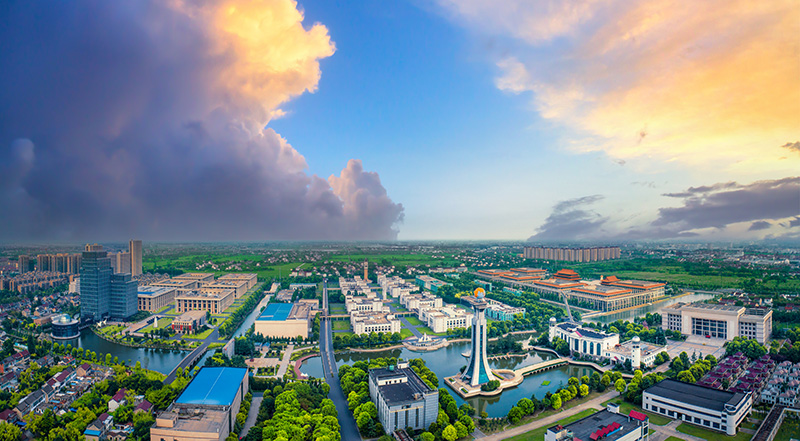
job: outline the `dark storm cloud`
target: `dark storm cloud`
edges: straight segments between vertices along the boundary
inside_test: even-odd
[[[781,146],[783,147],[796,152],[800,153],[800,141],[795,141],[797,142],[789,142]]]
[[[767,229],[771,227],[772,225],[770,222],[766,221],[757,221],[752,223],[748,229],[748,231],[757,231]]]
[[[679,207],[659,209],[659,217],[651,224],[656,227],[666,227],[677,232],[703,228],[724,228],[728,225],[741,222],[773,220],[794,216],[800,213],[800,177],[790,177],[776,180],[760,181],[745,185],[733,182],[704,187],[690,188],[680,196],[673,194],[668,196],[683,198],[683,205]]]
[[[96,240],[134,236],[160,240],[395,239],[404,208],[389,198],[377,174],[364,171],[360,161],[350,160],[340,176],[327,179],[308,174],[305,159],[274,131],[261,129],[275,105],[316,86],[314,72],[289,72],[275,78],[255,78],[268,84],[259,91],[288,84],[295,88],[278,97],[262,97],[269,106],[218,82],[228,75],[237,57],[229,50],[221,50],[206,23],[170,7],[171,2],[109,2],[88,0],[67,2],[10,1],[0,6],[0,154],[0,240],[61,239]]]
[[[578,240],[595,237],[608,218],[601,216],[589,207],[604,198],[602,195],[592,195],[579,198],[561,201],[554,206],[553,210],[542,225],[537,229],[537,233],[527,240],[531,241],[568,240]]]

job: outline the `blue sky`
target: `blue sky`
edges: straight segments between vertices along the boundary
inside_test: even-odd
[[[47,2],[12,1],[1,13],[8,26],[0,30],[7,69],[1,71],[0,118],[0,202],[11,214],[0,221],[0,240],[113,240],[134,235],[149,240],[275,240],[487,239],[608,242],[632,239],[746,240],[800,238],[800,67],[793,30],[800,19],[800,6],[792,0],[775,1],[757,8],[747,1],[676,5],[668,1],[486,0],[375,1],[212,0],[204,3],[147,1],[135,6],[77,0],[49,8]]]

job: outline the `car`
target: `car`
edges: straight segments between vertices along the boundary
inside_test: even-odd
[[[709,335],[704,336],[709,339],[712,337]]]

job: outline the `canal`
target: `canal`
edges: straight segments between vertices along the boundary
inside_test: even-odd
[[[529,398],[534,395],[541,400],[547,392],[554,392],[567,383],[571,376],[591,375],[595,370],[587,367],[564,366],[540,373],[526,376],[522,384],[514,388],[505,390],[497,397],[476,397],[465,400],[479,412],[486,411],[490,417],[501,417],[506,415],[511,408],[520,398]],[[359,361],[385,357],[395,357],[405,359],[420,358],[425,360],[426,366],[436,373],[441,387],[448,388],[444,384],[444,378],[458,373],[460,367],[467,365],[462,353],[469,350],[469,342],[458,342],[433,352],[416,352],[403,348],[368,353],[348,351],[336,354],[337,365],[350,364]],[[552,354],[541,352],[532,352],[526,356],[490,360],[490,365],[495,368],[516,369],[554,358]],[[305,361],[301,367],[302,372],[319,379],[322,375],[321,358],[315,357]],[[465,401],[452,390],[448,389],[460,406]]]
[[[659,313],[665,307],[678,303],[686,303],[699,302],[713,298],[713,294],[695,293],[678,297],[670,298],[666,300],[652,304],[646,305],[636,308],[618,312],[606,315],[589,317],[582,319],[587,322],[606,323],[611,323],[618,320],[631,321],[635,318],[644,316],[648,313]]]
[[[166,374],[170,373],[188,353],[188,351],[136,348],[126,346],[100,338],[89,329],[84,329],[78,338],[67,340],[59,340],[60,344],[70,344],[74,347],[87,349],[105,357],[106,352],[118,357],[121,362],[128,361],[134,366],[139,361],[144,368]],[[271,296],[267,295],[263,301],[248,315],[243,323],[236,331],[235,336],[241,336],[250,328]],[[209,350],[198,362],[198,366],[202,366],[206,358],[214,352]]]

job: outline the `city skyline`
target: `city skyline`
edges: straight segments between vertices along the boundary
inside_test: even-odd
[[[800,239],[800,70],[794,35],[800,12],[797,2],[674,4],[659,0],[635,2],[540,2],[436,1],[382,4],[239,0],[230,2],[113,4],[12,2],[2,13],[9,26],[0,30],[7,67],[0,72],[5,87],[0,97],[0,201],[6,214],[0,220],[0,242],[82,242],[136,236],[150,242],[316,240],[509,240],[543,242],[658,240],[735,241]]]

